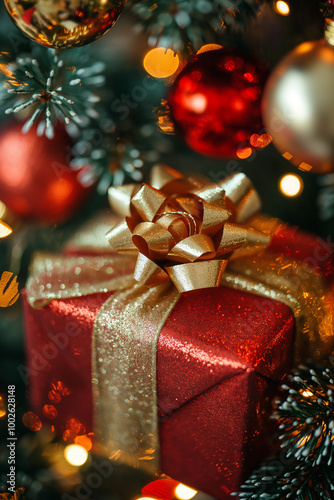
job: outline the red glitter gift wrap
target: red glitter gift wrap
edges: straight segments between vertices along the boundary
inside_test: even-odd
[[[182,295],[163,327],[159,339],[157,353],[157,380],[161,466],[163,473],[183,483],[223,500],[230,498],[230,493],[237,490],[250,472],[264,457],[268,450],[270,402],[279,383],[292,365],[295,321],[290,308],[283,303],[224,287],[189,292]],[[93,432],[93,405],[91,375],[91,350],[93,323],[100,308],[111,294],[107,292],[76,298],[55,300],[41,309],[32,309],[25,300],[26,345],[28,370],[25,375],[29,384],[31,408],[42,420],[54,426],[57,432],[70,442],[78,434]],[[283,225],[272,239],[271,249],[309,266],[311,272],[318,272],[329,282],[333,274],[332,255],[326,244]]]

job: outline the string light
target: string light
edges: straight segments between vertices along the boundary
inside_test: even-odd
[[[282,193],[283,194],[288,197],[295,197],[299,195],[300,195],[303,190],[303,182],[301,178],[297,175],[293,174],[288,174],[284,176],[280,179],[280,181],[279,186]]]
[[[65,448],[64,453],[65,458],[70,465],[76,466],[80,466],[84,464],[87,460],[88,458],[88,453],[86,449],[80,445],[76,444],[72,444],[70,445],[69,445]]]
[[[180,500],[189,500],[193,498],[197,493],[197,491],[184,485],[180,483],[175,489],[175,496]]]
[[[9,225],[2,221],[0,221],[0,238],[4,238],[8,236],[12,233],[12,229]]]
[[[275,2],[275,9],[277,13],[283,16],[288,16],[290,13],[290,8],[288,3],[284,1],[280,0]]]
[[[167,78],[174,74],[177,70],[180,62],[177,54],[175,54],[173,50],[160,47],[161,48],[155,48],[149,51],[144,58],[143,65],[148,74],[156,78]]]

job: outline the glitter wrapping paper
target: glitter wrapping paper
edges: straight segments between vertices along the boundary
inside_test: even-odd
[[[231,491],[236,491],[247,475],[265,455],[268,449],[270,402],[278,383],[291,366],[293,356],[294,318],[290,309],[282,303],[243,292],[222,287],[213,289],[189,292],[181,297],[162,328],[157,349],[157,380],[161,466],[163,472],[173,478],[222,500],[230,498]],[[73,428],[73,419],[80,421],[87,432],[93,431],[93,405],[91,379],[91,347],[93,323],[99,310],[111,294],[100,293],[73,299],[55,300],[46,307],[36,310],[25,303],[26,339],[29,390],[32,410],[45,421],[54,426],[60,435]],[[333,273],[331,255],[324,244],[291,228],[278,231],[271,244],[277,253],[284,251],[319,272],[329,281]],[[57,403],[50,402],[49,393],[57,382],[61,382],[71,392]],[[57,409],[57,416],[48,410],[44,407],[51,404]]]

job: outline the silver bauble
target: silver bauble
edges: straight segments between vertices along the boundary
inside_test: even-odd
[[[301,169],[318,173],[326,173],[334,170],[334,26],[334,22],[327,20],[326,40],[306,42],[300,45],[284,58],[274,70],[269,79],[264,90],[262,106],[264,124],[272,137],[274,144],[283,156]]]

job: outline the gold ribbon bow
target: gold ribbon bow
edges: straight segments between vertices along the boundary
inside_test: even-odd
[[[158,165],[153,168],[151,176],[151,185],[145,184],[139,186],[134,184],[110,188],[109,193],[110,204],[114,210],[125,218],[106,234],[113,251],[126,254],[138,254],[134,275],[136,281],[151,288],[171,280],[180,293],[193,290],[220,286],[222,277],[229,260],[242,256],[250,256],[266,248],[270,242],[270,236],[244,225],[247,220],[261,209],[260,198],[245,174],[238,173],[218,183],[210,183],[206,178],[187,178],[178,172],[167,166]]]

